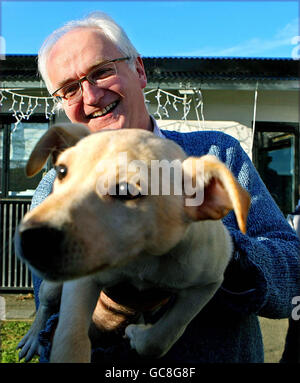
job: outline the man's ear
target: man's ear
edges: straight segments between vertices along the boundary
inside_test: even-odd
[[[141,57],[137,57],[135,64],[136,69],[139,79],[141,85],[141,89],[143,89],[146,87],[147,83],[147,79],[145,70],[143,62]]]
[[[229,211],[234,210],[240,230],[246,234],[246,229],[247,217],[250,204],[250,198],[248,192],[242,188],[228,168],[214,156],[210,155],[206,155],[198,158],[194,157],[189,157],[183,163],[183,167],[185,182],[192,182],[196,189],[196,194],[201,195],[202,197],[198,204],[191,204],[191,196],[185,196],[185,211],[188,217],[194,220],[204,220],[208,219],[217,220],[223,218]]]
[[[55,125],[48,130],[40,139],[37,143],[32,152],[27,163],[25,171],[28,177],[32,177],[38,173],[43,167],[49,156],[51,155],[53,164],[55,163],[58,156],[61,152],[70,147],[75,145],[79,140],[86,136],[90,134],[89,130],[86,126],[79,124],[74,124],[67,123],[63,124],[59,124]]]

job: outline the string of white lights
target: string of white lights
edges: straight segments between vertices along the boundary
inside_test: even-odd
[[[159,88],[157,88],[144,92],[145,100],[146,103],[150,103],[146,96],[156,92],[155,97],[157,105],[154,115],[160,119],[164,117],[169,118],[170,116],[170,108],[173,108],[175,112],[178,112],[178,107],[182,105],[182,120],[187,120],[188,114],[195,110],[198,123],[202,122],[202,128],[204,125],[203,102],[202,94],[200,89],[193,89],[191,92],[190,90],[181,97],[166,91]],[[194,110],[191,106],[193,100],[194,106]],[[173,102],[169,101],[173,98]],[[200,115],[198,114],[200,109]]]
[[[0,88],[0,106],[3,106],[4,101],[9,99],[8,94],[11,98],[11,104],[8,110],[13,116],[16,120],[14,129],[16,129],[18,124],[23,120],[29,120],[30,116],[35,112],[38,107],[42,107],[43,108],[46,119],[50,119],[53,114],[54,116],[57,103],[53,97],[48,97],[28,95],[15,92],[14,90],[5,88]]]
[[[179,119],[178,113],[182,113],[181,119],[186,121],[190,113],[194,110],[199,124],[200,125],[200,121],[204,127],[203,104],[202,94],[200,89],[187,90],[182,97],[159,88],[144,91],[145,103],[151,103],[146,97],[153,93],[157,103],[154,115],[157,119],[169,118],[172,110],[177,114],[176,119]],[[36,112],[38,107],[43,109],[46,119],[50,119],[55,113],[57,108],[57,101],[52,97],[35,96],[18,93],[14,89],[0,88],[0,106],[2,106],[5,100],[11,99],[11,103],[8,110],[16,118],[15,127],[23,120],[29,120],[30,116]],[[194,105],[192,109],[192,101]]]

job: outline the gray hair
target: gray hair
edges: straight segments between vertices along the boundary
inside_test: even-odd
[[[102,12],[96,11],[81,19],[67,22],[64,26],[56,30],[49,36],[45,40],[38,54],[38,68],[49,92],[53,92],[52,85],[48,76],[46,65],[49,53],[56,42],[65,34],[77,28],[97,28],[103,32],[107,38],[111,40],[123,55],[131,57],[129,65],[133,70],[135,61],[139,54],[129,39],[125,31],[108,15]]]

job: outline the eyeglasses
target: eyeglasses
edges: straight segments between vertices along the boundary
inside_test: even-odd
[[[87,75],[78,80],[69,83],[64,85],[51,94],[54,98],[55,97],[58,101],[67,100],[69,106],[76,103],[80,101],[82,96],[82,82],[86,80],[91,84],[99,87],[104,86],[106,82],[112,80],[117,74],[117,69],[115,63],[118,62],[128,60],[131,58],[129,57],[123,57],[106,61],[100,64],[89,72]]]

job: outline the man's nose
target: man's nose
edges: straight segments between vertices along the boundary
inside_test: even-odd
[[[92,84],[88,81],[86,80],[81,83],[82,89],[82,93],[83,101],[85,104],[92,105],[96,105],[103,96],[104,94],[104,89],[101,87]]]

